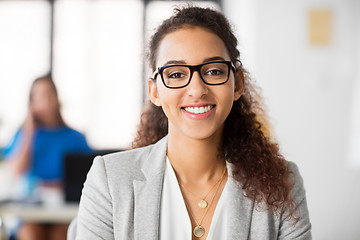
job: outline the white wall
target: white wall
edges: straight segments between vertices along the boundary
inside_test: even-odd
[[[350,130],[350,135],[349,156],[351,164],[355,167],[360,168],[360,123],[360,84],[360,1],[357,1],[357,8],[359,12],[357,22],[358,22],[357,27],[357,36],[356,40],[358,44],[356,52],[357,56],[357,80],[354,87],[352,91],[352,103],[351,105],[352,111],[350,127],[351,131]]]
[[[143,42],[142,28],[143,4],[141,0],[130,0],[114,1],[110,0],[94,1],[80,0],[76,1],[66,0],[55,2],[54,65],[53,74],[59,90],[59,95],[65,120],[70,126],[86,134],[89,145],[96,149],[123,149],[130,146],[131,141],[134,137],[142,106],[142,85],[143,51],[141,47]]]
[[[350,124],[354,109],[354,99],[356,81],[360,81],[359,75],[360,23],[360,4],[355,0],[292,0],[225,0],[224,11],[233,23],[240,38],[240,49],[245,53],[242,57],[262,88],[275,131],[283,153],[287,159],[297,163],[304,178],[313,230],[313,239],[360,239],[360,169],[350,164],[349,155]],[[307,36],[307,10],[318,7],[330,8],[333,13],[333,29],[331,45],[319,47],[310,45]]]

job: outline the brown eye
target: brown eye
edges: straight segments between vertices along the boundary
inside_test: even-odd
[[[174,79],[179,78],[183,78],[185,75],[179,72],[175,72],[177,73],[173,73],[167,76],[169,78],[176,78]]]

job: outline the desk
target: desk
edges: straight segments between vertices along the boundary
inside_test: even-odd
[[[7,203],[5,204],[0,204],[0,224],[2,221],[2,217],[9,215],[14,215],[21,218],[24,222],[43,223],[55,223],[62,224],[62,223],[66,224],[70,223],[72,219],[73,219],[77,216],[78,208],[78,204],[64,204],[56,206],[36,205],[25,205],[14,203]],[[0,240],[1,240],[1,236],[2,232],[0,227]]]
[[[0,217],[4,216],[9,214],[18,216],[24,221],[28,222],[49,223],[69,223],[77,215],[78,209],[78,204],[65,204],[57,206],[33,205],[24,205],[13,203],[9,203],[0,205]]]

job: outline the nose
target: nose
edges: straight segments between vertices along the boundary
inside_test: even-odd
[[[187,91],[188,95],[193,97],[196,98],[200,98],[207,94],[208,92],[208,87],[202,80],[199,73],[197,71],[193,73],[191,80],[188,86],[187,87]]]

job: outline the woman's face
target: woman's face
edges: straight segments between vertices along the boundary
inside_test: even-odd
[[[44,80],[40,80],[36,82],[32,89],[32,95],[30,103],[30,108],[36,121],[42,124],[52,124],[57,123],[58,101],[57,97],[54,91],[52,85],[48,81]]]
[[[229,114],[234,101],[242,95],[243,85],[241,78],[235,83],[235,74],[231,70],[229,79],[225,84],[219,85],[207,85],[201,79],[198,72],[194,72],[190,82],[186,87],[175,89],[170,89],[164,86],[160,76],[158,75],[156,81],[149,80],[149,91],[152,102],[158,106],[161,106],[169,122],[169,134],[179,137],[184,136],[195,139],[206,139],[216,136],[221,137],[225,120]],[[215,34],[200,27],[185,27],[168,34],[162,39],[158,48],[156,66],[159,67],[174,64],[179,64],[196,65],[205,63],[215,59],[220,61],[223,60],[230,61],[230,57],[222,40]],[[204,113],[194,113],[198,110],[205,111]]]

